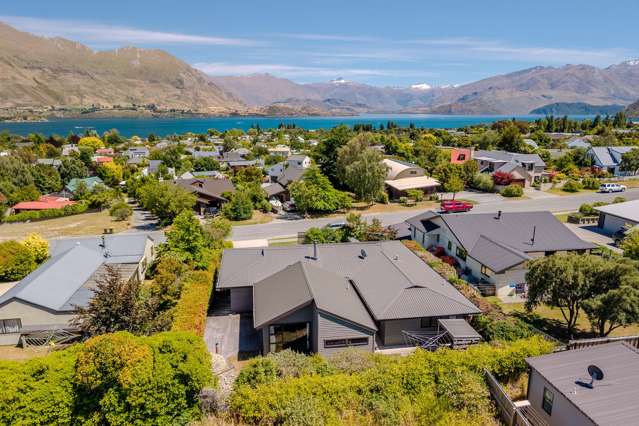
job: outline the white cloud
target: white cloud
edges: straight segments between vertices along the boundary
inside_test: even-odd
[[[250,46],[260,44],[256,41],[238,38],[215,37],[168,32],[152,31],[133,28],[64,20],[52,20],[39,18],[19,16],[0,16],[0,21],[4,22],[21,30],[48,37],[57,36],[79,39],[84,42],[146,44],[180,44],[234,46]]]
[[[243,75],[268,73],[282,77],[292,78],[315,77],[320,78],[351,77],[404,77],[425,76],[432,75],[432,73],[423,71],[382,69],[370,68],[354,68],[301,66],[282,64],[236,64],[224,62],[193,63],[194,67],[207,74],[212,75]]]

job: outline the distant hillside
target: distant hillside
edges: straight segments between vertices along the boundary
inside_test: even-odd
[[[604,115],[613,115],[624,110],[624,106],[620,105],[593,105],[580,102],[572,103],[553,103],[530,111],[530,114],[559,115],[593,115],[597,114]]]
[[[626,110],[626,114],[632,117],[639,117],[639,101],[636,102],[628,106]]]
[[[189,110],[200,113],[226,114],[245,109],[243,103],[213,83],[206,75],[164,51],[130,48],[96,52],[81,44],[60,38],[45,38],[18,31],[7,25],[0,23],[0,108],[53,106],[58,107],[90,107],[94,105],[105,107],[127,104],[147,105],[154,104],[163,109]]]

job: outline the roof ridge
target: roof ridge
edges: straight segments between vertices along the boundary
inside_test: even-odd
[[[473,246],[473,250],[477,244],[479,240],[479,239],[484,238],[489,241],[518,256],[522,256],[528,258],[532,258],[524,252],[517,249],[508,245],[508,244],[498,241],[495,240],[483,234],[479,234],[479,236],[477,240]]]

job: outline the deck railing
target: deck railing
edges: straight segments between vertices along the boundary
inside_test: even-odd
[[[488,370],[484,370],[484,374],[490,393],[496,404],[499,415],[506,426],[535,426],[535,424],[529,422],[520,409],[518,408],[507,394],[501,385]]]
[[[639,349],[639,334],[634,336],[608,337],[588,339],[570,340],[566,348],[570,350],[577,349],[581,349],[599,345],[608,343],[617,342],[625,342],[630,345],[634,347]]]

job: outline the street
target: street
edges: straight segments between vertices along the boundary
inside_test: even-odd
[[[581,204],[602,201],[610,202],[616,197],[620,196],[625,198],[629,201],[639,199],[639,188],[634,188],[622,193],[603,194],[599,193],[587,193],[561,196],[555,195],[550,195],[537,198],[527,198],[516,200],[499,199],[491,194],[479,194],[483,199],[473,208],[473,212],[480,213],[495,212],[499,210],[506,212],[537,211],[543,210],[550,211],[555,213],[573,211],[577,210]],[[231,239],[235,241],[262,239],[270,239],[279,237],[294,236],[299,232],[303,232],[312,227],[320,227],[341,220],[335,216],[330,218],[286,220],[278,219],[265,224],[239,226],[233,227]],[[403,221],[424,211],[414,210],[409,210],[378,214],[362,214],[364,218],[370,219],[376,217],[381,220],[383,225],[392,225]]]

